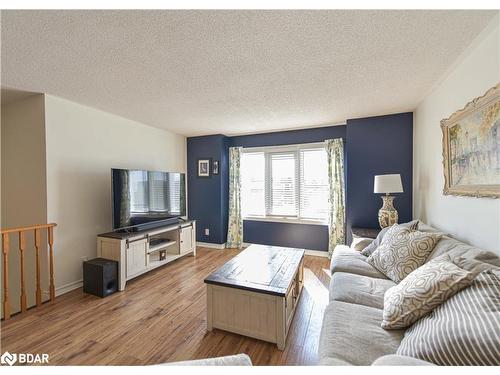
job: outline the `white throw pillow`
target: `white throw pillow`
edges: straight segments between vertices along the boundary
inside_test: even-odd
[[[381,230],[374,241],[363,249],[361,253],[362,255],[369,256],[378,248],[382,242],[383,239],[386,233],[391,227],[386,227]],[[406,223],[398,224],[399,226],[408,228],[412,230],[417,230],[419,226],[419,220],[414,220]]]
[[[384,303],[383,320],[381,326],[385,329],[395,329],[406,328],[444,302],[453,295],[471,284],[475,274],[462,269],[450,261],[439,259],[428,262],[412,272],[402,281],[393,287],[387,290],[384,296]]]
[[[367,262],[376,268],[389,278],[397,283],[401,282],[405,277],[424,263],[441,237],[441,235],[432,233],[425,233],[418,231],[414,231],[394,224],[387,232],[384,237],[380,246],[367,258]]]

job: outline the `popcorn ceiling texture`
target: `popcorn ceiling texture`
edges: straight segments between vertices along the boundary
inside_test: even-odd
[[[346,119],[413,110],[438,79],[495,15],[496,11],[261,11],[257,10],[217,11],[134,10],[118,11],[69,11],[2,11],[2,87],[55,95],[150,125],[186,135],[198,135],[220,133],[231,135],[343,123]]]

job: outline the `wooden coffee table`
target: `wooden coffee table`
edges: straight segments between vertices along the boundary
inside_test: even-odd
[[[251,245],[204,280],[207,285],[207,327],[209,331],[216,328],[275,343],[280,350],[284,350],[286,339],[303,285],[303,266],[304,250],[291,248],[257,245]]]

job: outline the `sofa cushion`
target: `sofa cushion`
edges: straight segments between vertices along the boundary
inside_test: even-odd
[[[429,362],[418,359],[411,357],[394,354],[383,356],[379,358],[372,363],[372,366],[434,366],[434,364]]]
[[[453,295],[469,285],[476,276],[471,272],[464,270],[446,259],[442,259],[438,258],[423,265],[411,273],[401,282],[387,291],[384,297],[384,310],[383,315],[382,328],[389,329],[406,328],[444,302]]]
[[[410,273],[425,263],[429,255],[441,237],[437,234],[414,231],[394,224],[387,232],[381,244],[374,253],[367,258],[367,262],[372,265],[392,280],[396,282],[400,282]]]
[[[382,310],[371,307],[338,301],[332,301],[325,310],[319,344],[319,364],[329,364],[337,362],[342,364],[363,365],[369,365],[379,357],[388,354],[394,354],[400,344],[404,331],[400,330],[385,330],[380,327],[382,319]]]
[[[419,220],[418,227],[415,229],[422,232],[430,233],[434,233],[439,234],[442,236],[448,236],[448,234],[439,230],[420,221]]]
[[[500,296],[500,274],[496,274],[495,271],[485,271],[477,276],[471,285],[455,295],[434,310],[428,315],[417,322],[407,331],[396,354],[411,356],[441,365],[465,366],[470,365],[500,365]]]
[[[455,259],[459,257],[466,259],[471,259],[500,268],[500,258],[495,254],[489,251],[483,250],[452,238],[445,236],[438,242],[429,256],[428,260],[431,260],[447,254],[451,259]],[[472,271],[471,267],[464,266],[464,269]],[[485,269],[491,269],[489,266]]]
[[[367,276],[370,277],[386,279],[385,275],[366,262],[367,258],[358,252],[343,245],[337,245],[333,251],[330,266],[330,270],[332,274],[336,272],[343,272]]]
[[[396,285],[393,281],[386,279],[374,278],[341,272],[334,273],[330,282],[330,301],[334,300],[339,301],[357,304],[383,309],[384,303],[384,294],[387,290]]]

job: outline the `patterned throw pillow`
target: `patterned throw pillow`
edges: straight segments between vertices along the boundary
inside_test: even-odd
[[[392,280],[397,283],[401,281],[409,274],[423,264],[441,237],[439,234],[429,233],[425,233],[408,229],[394,224],[387,232],[384,237],[381,244],[373,254],[368,257],[366,261]]]
[[[361,252],[361,254],[368,257],[369,256],[376,250],[381,243],[386,233],[390,228],[391,227],[386,227],[381,230],[374,241],[363,249]],[[419,220],[414,220],[406,223],[398,224],[399,226],[408,228],[411,230],[417,230],[419,226]]]
[[[395,329],[406,328],[444,302],[449,298],[464,288],[470,285],[475,275],[458,267],[458,266],[446,260],[434,260],[425,264],[409,274],[402,282],[387,290],[384,296],[384,303],[383,320],[381,326],[385,329]]]
[[[471,285],[453,296],[426,316],[418,321],[406,331],[403,339],[397,351],[398,355],[411,356],[440,365],[466,366],[471,365],[500,365],[500,274],[490,270],[480,273],[473,281]]]

